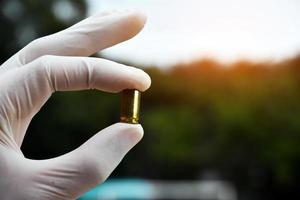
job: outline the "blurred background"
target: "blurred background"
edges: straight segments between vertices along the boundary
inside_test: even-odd
[[[243,1],[191,0],[182,1],[150,0],[79,0],[75,1],[61,0],[0,0],[0,7],[0,59],[2,63],[32,40],[64,29],[90,15],[103,10],[130,8],[139,8],[148,14],[148,22],[145,28],[136,38],[94,55],[142,68],[152,76],[152,87],[142,95],[142,105],[141,122],[145,130],[144,138],[124,159],[111,176],[107,182],[84,195],[81,199],[188,199],[267,200],[299,198],[300,156],[300,2],[296,0],[247,0]],[[93,91],[55,93],[34,119],[29,128],[22,147],[25,156],[34,159],[45,159],[61,155],[79,146],[94,134],[107,126],[119,121],[119,95]]]

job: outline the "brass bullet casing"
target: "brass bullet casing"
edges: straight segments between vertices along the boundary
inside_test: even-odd
[[[121,96],[121,114],[120,118],[121,122],[129,123],[134,124],[138,124],[139,116],[140,104],[141,92],[135,89],[125,89],[127,90],[123,90]]]

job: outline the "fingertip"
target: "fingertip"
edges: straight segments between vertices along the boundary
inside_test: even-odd
[[[147,20],[147,16],[146,15],[143,11],[136,9],[117,9],[113,10],[108,10],[99,12],[91,16],[93,18],[98,18],[114,16],[123,16],[121,17],[127,16],[129,22],[136,27],[142,29]]]
[[[125,11],[126,14],[124,15],[127,15],[127,20],[126,20],[128,24],[126,27],[129,34],[129,38],[134,36],[140,32],[143,28],[147,20],[146,14],[139,10],[129,10]]]
[[[125,65],[122,65],[123,68],[125,73],[124,72],[124,77],[122,77],[122,80],[118,86],[118,88],[117,92],[119,92],[125,89],[136,89],[142,92],[146,91],[151,85],[151,79],[149,75],[143,70],[139,68],[134,67]]]
[[[144,26],[147,20],[147,17],[145,13],[140,10],[131,10],[130,12],[134,22],[135,22],[137,26],[142,27]]]
[[[128,79],[128,84],[129,84],[127,89],[136,89],[142,92],[146,91],[151,85],[151,79],[149,75],[143,70],[139,68],[134,67],[130,67],[131,70],[132,68],[130,79]]]
[[[151,84],[151,78],[148,73],[147,73],[142,70],[143,72],[143,87],[141,91],[143,91],[143,92],[150,88]]]
[[[118,131],[120,135],[123,139],[123,140],[127,140],[130,143],[135,145],[137,143],[141,140],[144,134],[144,132],[143,127],[139,124],[132,124],[120,122],[113,125],[114,126],[115,126],[120,130]]]

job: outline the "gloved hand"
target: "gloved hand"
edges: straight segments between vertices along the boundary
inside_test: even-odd
[[[1,200],[33,199],[74,199],[106,179],[123,157],[143,136],[143,130],[141,126],[122,123],[115,124],[99,132],[76,150],[56,158],[45,160],[31,160],[24,157],[20,149],[27,128],[31,120],[54,91],[80,90],[93,88],[109,92],[118,92],[127,88],[134,88],[143,91],[149,88],[151,80],[147,74],[141,70],[99,58],[83,57],[88,56],[98,51],[126,40],[137,34],[143,27],[146,19],[144,15],[136,11],[113,11],[99,14],[88,18],[63,31],[33,41],[13,56],[0,67],[0,196]]]

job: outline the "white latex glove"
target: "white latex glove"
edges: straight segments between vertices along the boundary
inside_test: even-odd
[[[109,92],[118,92],[127,88],[135,88],[143,91],[150,87],[150,77],[141,70],[99,58],[81,57],[79,56],[88,56],[104,48],[114,45],[130,38],[137,34],[143,27],[146,19],[144,15],[136,11],[114,11],[93,16],[84,20],[65,30],[36,40],[32,42],[13,56],[0,67],[0,200],[35,199],[75,199],[93,187],[105,180],[118,164],[124,156],[143,136],[142,126],[119,123],[113,125],[96,134],[89,140],[77,149],[71,152],[56,158],[45,160],[31,160],[24,157],[20,149],[27,128],[33,116],[37,113],[54,91],[81,90],[93,88]]]

